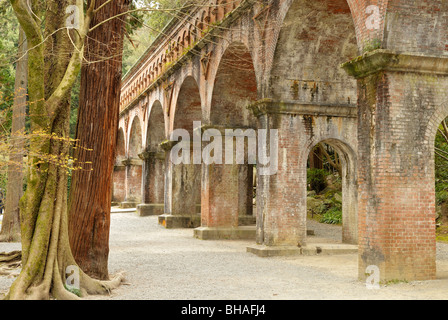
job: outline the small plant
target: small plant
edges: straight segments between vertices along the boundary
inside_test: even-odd
[[[323,215],[320,221],[321,223],[332,224],[342,224],[342,211],[337,207],[333,207],[325,213]]]
[[[380,39],[374,38],[376,39],[371,40],[367,42],[366,43],[364,47],[364,52],[370,52],[381,48],[382,44]]]
[[[309,169],[307,172],[307,183],[311,191],[312,190],[313,190],[318,194],[322,191],[327,187],[326,176],[327,178],[328,173],[326,170],[320,169]]]
[[[70,287],[64,284],[64,288],[68,291],[79,297],[81,297],[81,292],[80,290],[73,287]]]
[[[389,285],[394,285],[402,283],[410,283],[406,280],[393,279],[388,281],[384,284]]]

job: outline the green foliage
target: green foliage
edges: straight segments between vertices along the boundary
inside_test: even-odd
[[[326,188],[327,185],[326,178],[328,174],[329,173],[325,170],[321,169],[308,169],[307,172],[307,185],[309,186],[310,190],[314,190],[317,193],[319,193]]]
[[[436,152],[435,159],[435,181],[436,201],[438,205],[440,205],[448,200],[448,161],[444,157],[444,156],[448,157],[448,141],[445,138],[443,133],[443,125],[440,126],[440,131],[437,133],[435,141],[435,148],[441,150],[438,152]],[[444,154],[445,151],[447,154]]]
[[[314,213],[320,215],[319,222],[329,224],[342,224],[342,196],[340,191],[333,190],[328,192],[321,196],[316,196],[322,200],[321,204],[315,208]]]
[[[161,33],[170,20],[174,18],[181,18],[180,12],[172,9],[180,8],[184,1],[180,0],[158,0],[160,1],[142,0],[137,1],[133,0],[133,8],[141,8],[150,7],[157,10],[151,11],[144,11],[131,14],[128,18],[127,38],[124,44],[123,57],[123,74],[126,74],[144,53],[151,44]]]
[[[7,171],[0,171],[0,189],[1,189],[3,194],[3,198],[6,199],[7,185],[7,178],[8,176]]]
[[[12,119],[12,107],[14,99],[15,71],[15,62],[17,58],[18,39],[19,29],[18,22],[7,0],[0,0],[0,69],[0,111],[7,111],[8,115],[5,121],[1,123],[3,130],[9,131]]]
[[[342,224],[342,208],[340,208],[336,206],[332,207],[331,207],[328,211],[324,213],[320,221],[321,223],[332,224]]]
[[[448,119],[445,119],[439,127],[439,131],[437,133],[434,146],[435,148],[435,182],[436,204],[437,207],[436,210],[438,214],[438,222],[442,224],[446,224],[447,218],[447,213],[446,211],[448,199],[448,134],[446,128],[448,129],[448,127],[446,124]]]
[[[370,52],[381,48],[382,44],[380,39],[376,38],[366,42],[364,48],[364,52]]]
[[[79,297],[81,297],[81,291],[78,289],[71,287],[69,287],[64,284],[65,289],[70,292],[74,294]]]

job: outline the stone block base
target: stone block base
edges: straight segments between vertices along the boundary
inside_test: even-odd
[[[327,243],[319,244],[309,244],[303,247],[285,246],[272,246],[256,245],[247,247],[247,252],[252,253],[260,257],[286,256],[309,255],[325,255],[348,254],[356,254],[358,251],[358,247],[355,245],[343,244],[331,244]]]
[[[128,201],[130,202],[121,202],[119,207],[122,209],[134,208],[138,208],[137,207],[139,203],[138,202],[134,202]]]
[[[239,216],[238,221],[239,219],[239,226],[248,226],[255,225],[256,223],[256,218],[255,216],[251,216],[247,215],[248,216]]]
[[[255,240],[256,236],[256,230],[255,226],[241,226],[237,228],[227,227],[229,228],[223,227],[219,228],[201,227],[194,229],[194,237],[198,239],[205,240]]]
[[[302,249],[298,247],[290,246],[272,246],[257,245],[253,246],[247,247],[247,252],[252,253],[260,257],[286,256],[295,256],[302,255]]]
[[[137,207],[137,214],[142,217],[149,216],[159,215],[163,215],[164,211],[164,204],[139,204]]]
[[[160,215],[158,218],[158,223],[168,229],[181,228],[196,228],[200,226],[201,224],[201,217],[200,215],[190,216],[185,216],[175,215],[163,214],[165,215]]]

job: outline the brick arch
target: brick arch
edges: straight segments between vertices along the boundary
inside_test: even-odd
[[[355,103],[357,99],[357,88],[355,79],[347,75],[340,65],[345,62],[355,58],[359,52],[357,44],[356,31],[350,8],[346,0],[323,1],[295,0],[286,8],[282,10],[283,22],[278,32],[274,53],[272,57],[272,66],[269,71],[269,96],[276,100],[289,101],[298,101],[306,103],[327,103],[338,104]]]
[[[123,127],[120,127],[118,131],[117,139],[117,143],[116,156],[117,161],[124,159],[126,155],[126,143],[125,132]]]
[[[189,219],[198,218],[197,213],[198,206],[201,202],[201,164],[193,164],[192,158],[190,158],[190,164],[182,163],[174,165],[172,161],[167,162],[166,182],[165,186],[170,192],[171,196],[166,198],[165,206],[165,211],[174,216],[183,216]],[[202,121],[202,102],[201,95],[198,83],[193,75],[186,75],[176,87],[173,97],[173,105],[170,117],[170,133],[177,129],[187,130],[191,139],[193,136],[193,121]],[[171,152],[167,157],[172,157]]]
[[[184,31],[183,29],[181,41],[181,46],[182,50],[183,50],[189,46],[188,31],[186,28]]]
[[[448,96],[446,102],[443,103],[436,107],[435,110],[430,118],[426,127],[426,131],[425,134],[424,139],[430,144],[434,142],[437,134],[438,129],[443,120],[448,117]]]
[[[429,162],[429,166],[431,169],[435,167],[435,155],[434,146],[437,133],[439,127],[444,119],[448,117],[448,95],[445,101],[437,106],[436,106],[432,115],[427,123],[426,127],[426,131],[424,137],[424,142],[427,143],[427,147],[429,155],[427,158]],[[432,179],[435,179],[435,171],[431,170],[430,174],[432,177]]]
[[[128,157],[131,158],[138,158],[138,154],[142,151],[142,125],[138,115],[134,115],[132,122],[130,122],[129,132],[128,143]]]
[[[234,42],[227,46],[219,61],[214,77],[213,88],[209,103],[210,109],[210,122],[213,124],[237,126],[250,126],[255,127],[255,119],[252,114],[246,107],[258,99],[258,90],[256,73],[251,53],[246,45],[242,42]]]
[[[193,121],[202,121],[202,99],[199,84],[194,75],[187,75],[178,82],[182,83],[177,88],[172,100],[173,106],[171,112],[171,128],[170,132],[175,129],[186,129],[191,135],[193,127]]]
[[[197,37],[197,33],[196,26],[192,20],[192,23],[190,23],[189,32],[189,42],[190,46],[193,46],[196,41],[198,40]]]
[[[165,140],[165,118],[162,104],[159,100],[155,100],[152,105],[149,115],[147,123],[147,130],[146,141],[145,145],[147,149],[157,149],[157,146]]]
[[[349,141],[329,135],[330,136],[321,136],[319,141],[314,140],[305,151],[309,154],[314,147],[319,143],[324,143],[330,145],[338,154],[340,158],[342,167],[342,211],[343,226],[342,231],[342,242],[346,243],[357,244],[358,240],[358,212],[357,208],[358,198],[357,167],[357,153],[356,148],[353,147]]]

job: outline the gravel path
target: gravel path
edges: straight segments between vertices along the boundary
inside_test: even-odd
[[[157,217],[139,218],[132,212],[112,214],[109,268],[111,273],[126,271],[126,284],[115,290],[107,297],[92,296],[87,299],[183,300],[188,299],[221,300],[268,300],[272,299],[295,300],[318,299],[447,299],[448,277],[448,244],[438,244],[438,279],[433,281],[405,283],[383,286],[378,290],[368,290],[365,285],[357,280],[357,254],[352,254],[329,256],[309,256],[261,258],[246,252],[246,247],[253,244],[253,241],[203,241],[192,238],[193,231],[186,229],[167,230],[157,224]],[[329,226],[310,221],[309,228],[314,229],[317,237],[326,237],[332,241],[340,240],[341,228],[337,226]],[[0,292],[7,289],[13,279],[0,278]],[[0,244],[0,252],[17,249],[17,245]]]

